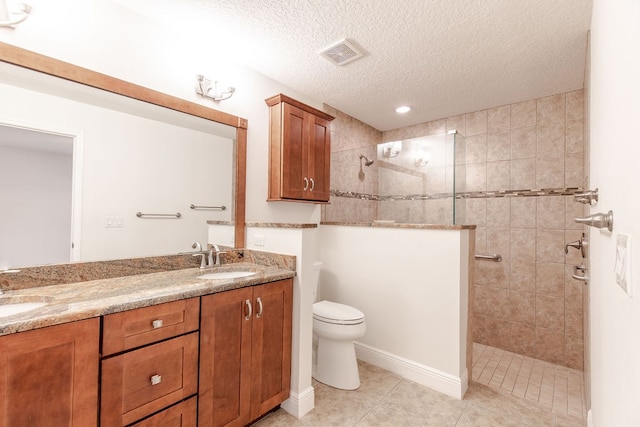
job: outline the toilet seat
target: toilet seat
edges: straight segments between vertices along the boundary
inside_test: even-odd
[[[354,307],[325,300],[313,304],[313,319],[327,323],[345,325],[356,325],[364,322],[364,313]]]

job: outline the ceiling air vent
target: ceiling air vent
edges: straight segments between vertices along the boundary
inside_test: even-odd
[[[345,39],[344,39],[318,53],[335,65],[341,66],[360,58],[364,56],[354,45]]]

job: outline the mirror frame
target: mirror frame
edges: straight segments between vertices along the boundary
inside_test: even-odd
[[[77,83],[103,90],[205,119],[231,126],[236,128],[235,200],[234,225],[234,242],[235,248],[244,248],[245,244],[246,173],[247,129],[248,123],[247,119],[233,115],[122,80],[49,57],[0,41],[0,61],[12,64]]]

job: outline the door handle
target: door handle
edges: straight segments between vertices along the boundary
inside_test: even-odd
[[[245,299],[245,306],[246,310],[245,313],[245,320],[250,320],[252,315],[252,307],[251,302],[248,298],[246,301]]]
[[[258,310],[256,314],[256,318],[260,318],[262,316],[263,310],[263,305],[262,301],[260,297],[257,298]]]
[[[574,218],[574,222],[597,228],[606,228],[611,232],[613,228],[613,213],[611,210],[606,213],[597,213],[584,218]]]

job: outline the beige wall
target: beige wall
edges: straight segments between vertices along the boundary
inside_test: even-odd
[[[501,263],[476,261],[473,331],[475,341],[578,369],[583,367],[583,284],[571,278],[572,266],[581,263],[579,252],[572,247],[566,256],[563,245],[580,238],[583,227],[574,223],[573,218],[584,214],[583,206],[574,202],[571,193],[582,188],[584,180],[584,108],[583,91],[575,91],[471,113],[382,133],[334,110],[336,116],[332,154],[332,189],[376,194],[377,171],[374,166],[364,169],[365,176],[358,175],[359,164],[354,149],[374,158],[376,143],[442,133],[456,128],[467,141],[457,147],[458,166],[466,178],[465,223],[476,224],[476,253],[488,254],[499,253],[504,257]],[[323,220],[368,222],[378,218],[377,201],[332,197],[332,204],[323,209]]]

